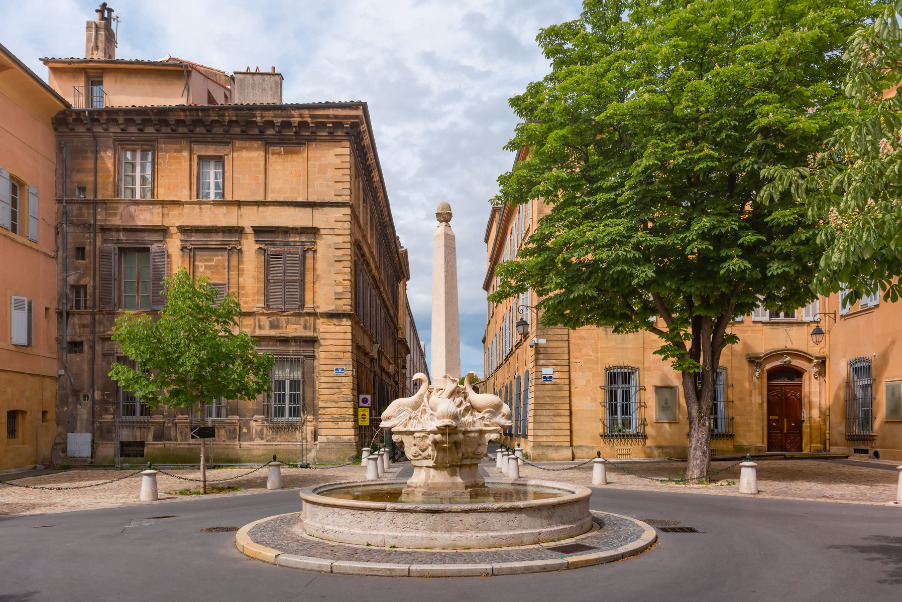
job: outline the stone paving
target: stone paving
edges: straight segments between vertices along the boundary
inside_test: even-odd
[[[569,553],[553,550],[560,543],[494,549],[441,551],[424,549],[395,549],[331,543],[304,535],[300,529],[300,512],[272,518],[256,525],[249,532],[250,538],[256,543],[287,554],[340,561],[404,564],[488,564],[545,560],[565,558],[573,555],[612,550],[638,540],[646,530],[636,522],[614,515],[593,512],[593,519],[599,528],[592,533],[566,541],[582,544],[588,548]]]
[[[797,499],[855,503],[884,504],[895,500],[898,472],[842,463],[836,461],[759,459],[757,473],[760,497]],[[47,491],[18,488],[0,484],[0,516],[45,513],[136,504],[140,487],[139,475],[109,485],[64,491]],[[608,487],[721,495],[737,495],[738,467],[717,475],[718,481],[709,485],[659,483],[623,473],[612,466],[607,466]],[[365,468],[352,465],[329,469],[299,469],[282,467],[283,485],[287,488],[298,488],[338,481],[364,479]],[[66,487],[97,483],[133,473],[128,471],[78,469],[47,475],[16,479],[17,484]],[[242,487],[240,492],[221,495],[239,495],[266,490],[267,468],[237,479],[219,483],[211,482],[244,474],[249,469],[216,469],[207,472],[211,485],[231,485]],[[521,478],[554,480],[585,485],[591,485],[592,463],[572,470],[543,470],[527,465],[521,467]],[[662,461],[626,461],[618,465],[645,476],[676,479],[685,473],[686,462]],[[162,499],[198,499],[193,496],[170,496],[166,492],[200,485],[160,474],[157,481]],[[398,478],[402,468],[409,471],[409,463],[403,462],[388,469],[387,478]],[[491,462],[481,465],[487,476],[494,479],[502,478]],[[199,478],[199,470],[174,470],[169,472],[188,478]],[[568,464],[542,463],[543,468],[561,469]],[[713,462],[712,472],[730,464],[732,462]],[[881,468],[897,463],[882,462]],[[11,478],[0,474],[0,480]]]

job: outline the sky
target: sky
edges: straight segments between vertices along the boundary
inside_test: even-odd
[[[171,55],[228,71],[274,67],[283,74],[283,102],[300,102],[363,100],[368,104],[396,230],[409,254],[411,277],[408,294],[420,338],[430,350],[432,238],[437,223],[434,214],[438,202],[449,201],[454,215],[451,225],[456,234],[462,370],[483,374],[483,339],[486,323],[486,302],[482,284],[486,271],[485,231],[491,200],[498,190],[497,177],[511,168],[514,156],[502,148],[512,136],[517,120],[507,101],[550,70],[534,39],[542,27],[576,18],[580,10],[579,0],[307,0],[250,2],[234,0],[152,1],[108,1],[119,19],[117,58],[158,59]],[[83,0],[1,0],[4,18],[0,19],[0,42],[46,81],[47,71],[39,57],[84,57],[85,21],[94,18],[99,2]]]

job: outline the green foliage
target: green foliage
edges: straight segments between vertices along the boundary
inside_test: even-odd
[[[183,268],[166,280],[165,287],[166,304],[157,317],[146,313],[128,313],[116,320],[113,339],[118,341],[123,353],[136,365],[113,364],[110,377],[126,390],[133,391],[142,402],[153,408],[162,405],[173,407],[188,407],[195,403],[210,403],[219,397],[232,400],[251,399],[271,389],[269,374],[274,361],[270,354],[257,354],[253,338],[246,333],[238,331],[239,304],[233,294],[228,294],[220,304],[216,304],[217,290],[204,278],[193,280]]]
[[[870,2],[829,0],[703,0],[692,2],[633,0],[586,0],[580,19],[544,29],[537,38],[553,67],[550,74],[510,101],[522,122],[507,149],[529,148],[528,157],[498,179],[502,189],[495,201],[516,205],[541,196],[552,207],[515,261],[498,266],[503,285],[492,297],[496,302],[531,287],[541,298],[542,322],[568,326],[605,325],[620,333],[648,329],[666,341],[659,352],[679,371],[698,372],[703,362],[716,366],[722,347],[739,340],[728,332],[733,316],[749,314],[761,299],[771,309],[795,310],[815,297],[810,287],[822,248],[817,241],[816,223],[791,191],[772,192],[764,203],[762,171],[774,166],[806,167],[809,151],[848,119],[850,100],[841,93],[844,42],[864,21]],[[661,315],[667,328],[657,328],[649,319]]]
[[[819,222],[819,241],[826,249],[818,264],[817,289],[824,294],[835,292],[844,282],[853,292],[845,298],[851,303],[876,290],[879,285],[886,299],[896,302],[902,293],[902,285],[894,279],[902,275],[902,206],[900,202],[902,178],[902,98],[896,92],[900,81],[899,66],[902,61],[902,33],[898,24],[902,14],[902,0],[885,4],[882,15],[852,34],[845,56],[847,71],[843,90],[850,104],[847,122],[821,145],[813,150],[807,166],[779,165],[766,172],[774,181],[764,194],[778,194],[788,189],[807,202],[810,216]]]

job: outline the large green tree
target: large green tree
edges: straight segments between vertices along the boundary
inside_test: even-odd
[[[663,340],[658,352],[680,371],[689,420],[689,478],[704,478],[708,472],[711,415],[722,349],[738,340],[731,332],[732,318],[750,313],[760,301],[769,309],[796,309],[812,299],[811,283],[822,248],[817,239],[816,222],[789,190],[761,199],[762,170],[775,166],[804,167],[813,148],[849,119],[849,99],[842,94],[844,44],[874,8],[868,0],[586,0],[579,19],[543,29],[538,38],[552,71],[510,102],[521,121],[507,150],[529,149],[527,158],[501,177],[497,202],[519,204],[538,197],[552,206],[516,260],[499,266],[502,285],[491,299],[498,301],[531,287],[542,299],[543,323],[574,327],[596,325],[612,327],[614,333],[650,330]]]
[[[820,224],[820,241],[826,248],[820,261],[816,287],[819,292],[829,294],[844,286],[852,291],[844,298],[850,303],[879,289],[888,300],[897,301],[902,294],[902,285],[897,278],[902,275],[902,140],[902,97],[898,93],[902,60],[902,32],[899,27],[902,11],[902,0],[885,5],[883,13],[852,36],[845,55],[848,70],[843,90],[851,101],[854,112],[851,121],[813,151],[807,166],[777,166],[766,172],[775,182],[764,193],[790,191],[807,202],[810,213]]]
[[[183,268],[166,280],[164,291],[166,302],[158,316],[129,313],[117,319],[113,335],[130,364],[114,363],[109,374],[121,387],[134,393],[141,402],[153,409],[159,406],[194,408],[203,418],[205,405],[217,399],[242,400],[251,399],[271,389],[269,374],[274,362],[272,354],[257,354],[254,339],[246,333],[238,331],[239,304],[232,293],[217,303],[217,291],[206,278],[192,279]],[[205,469],[202,452],[201,457],[202,479],[206,490]]]

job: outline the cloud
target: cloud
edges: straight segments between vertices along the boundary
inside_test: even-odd
[[[408,291],[419,334],[429,349],[431,301],[431,239],[435,228],[434,207],[442,200],[450,203],[454,213],[452,224],[457,238],[462,368],[482,374],[482,345],[486,316],[485,295],[481,288],[486,269],[484,236],[490,200],[497,192],[496,177],[509,169],[514,157],[503,149],[517,123],[507,100],[547,73],[548,65],[534,42],[540,27],[578,17],[581,4],[576,0],[455,0],[396,0],[376,3],[371,0],[246,2],[238,1],[123,0],[110,3],[119,17],[119,58],[159,59],[168,54],[227,70],[274,66],[285,76],[283,97],[286,102],[361,100],[368,102],[397,232],[410,252],[411,274]],[[0,31],[4,44],[43,77],[47,71],[36,58],[43,56],[83,56],[85,20],[93,17],[97,2],[85,0],[31,0],[5,6]]]

